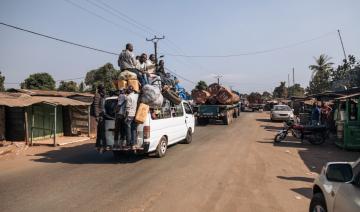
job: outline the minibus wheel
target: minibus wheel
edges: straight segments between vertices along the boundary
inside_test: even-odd
[[[160,140],[156,150],[156,156],[160,158],[165,156],[167,149],[167,141],[166,137],[163,136]]]
[[[190,127],[187,132],[186,139],[185,137],[184,143],[186,144],[190,144],[192,141],[192,131]]]

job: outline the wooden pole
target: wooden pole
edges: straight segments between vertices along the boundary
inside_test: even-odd
[[[53,138],[54,142],[53,145],[56,146],[56,129],[57,115],[57,107],[55,104],[54,109],[54,140]]]
[[[25,144],[28,145],[29,145],[29,140],[28,125],[28,113],[27,108],[24,108],[24,112],[25,118],[24,116],[25,120]]]
[[[90,138],[91,128],[91,122],[90,111],[91,107],[89,104],[88,109],[88,135]]]
[[[34,111],[33,106],[31,106],[32,110],[32,118],[31,133],[31,147],[33,144],[33,138],[34,134],[33,136],[34,122]]]

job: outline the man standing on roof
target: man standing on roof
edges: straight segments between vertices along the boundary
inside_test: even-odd
[[[119,66],[121,71],[128,70],[130,71],[131,70],[136,68],[136,61],[135,57],[133,53],[133,46],[131,43],[127,43],[129,44],[126,44],[126,49],[121,52],[119,56],[118,63]]]
[[[134,92],[134,90],[132,86],[130,86],[132,85],[128,86],[126,100],[125,115],[126,135],[127,145],[130,145],[134,150],[137,143],[137,125],[134,119],[136,114],[138,99],[138,94]]]

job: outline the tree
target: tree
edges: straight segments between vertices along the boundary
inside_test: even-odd
[[[208,86],[206,82],[201,80],[202,81],[199,81],[195,87],[195,89],[201,90],[205,90],[209,87]]]
[[[0,73],[0,92],[4,92],[5,90],[4,82],[5,80],[5,76],[3,76],[1,70]]]
[[[84,92],[85,91],[85,87],[84,82],[81,82],[79,85],[79,92]]]
[[[250,103],[262,103],[262,97],[260,93],[256,92],[252,92],[252,94],[251,92],[247,98]]]
[[[112,64],[108,63],[103,66],[97,69],[92,70],[88,72],[87,73],[85,79],[85,84],[89,86],[90,86],[90,90],[95,93],[96,88],[99,84],[103,84],[104,85],[106,90],[109,91],[114,90],[115,88],[113,84],[113,80],[116,80],[119,74],[119,71],[115,70]]]
[[[288,95],[288,91],[286,85],[286,83],[284,82],[280,82],[280,84],[277,88],[276,86],[273,92],[273,97],[276,98],[286,98]]]
[[[32,74],[26,79],[25,79],[23,83],[21,83],[21,88],[25,89],[29,89],[48,90],[55,90],[55,82],[53,78],[50,74],[43,72],[42,73],[38,73]]]
[[[331,58],[324,54],[320,54],[319,58],[314,58],[316,62],[316,64],[314,65],[310,65],[309,68],[312,72],[312,78],[307,89],[307,91],[311,94],[320,93],[326,91],[330,89],[330,72],[331,74],[333,68],[332,67],[333,63],[329,61],[331,60]]]
[[[332,85],[333,89],[336,89],[342,87],[349,87],[347,88],[355,87],[359,87],[360,85],[360,63],[356,61],[356,57],[352,55],[348,55],[348,60],[343,59],[343,64],[339,65],[336,69],[331,71]]]
[[[265,90],[262,94],[262,99],[265,100],[270,100],[272,97],[271,93],[270,93],[266,91]]]
[[[60,86],[59,84],[58,90],[61,91],[75,92],[79,91],[79,89],[76,82],[72,81],[60,81]]]
[[[300,97],[304,97],[305,91],[305,89],[300,86],[302,85],[298,84],[294,84],[294,85],[289,87],[288,90],[288,97],[293,96]]]

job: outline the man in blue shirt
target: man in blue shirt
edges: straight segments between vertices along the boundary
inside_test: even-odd
[[[319,106],[316,102],[315,104],[314,102],[313,107],[311,115],[312,125],[319,125],[320,121],[321,111]]]

